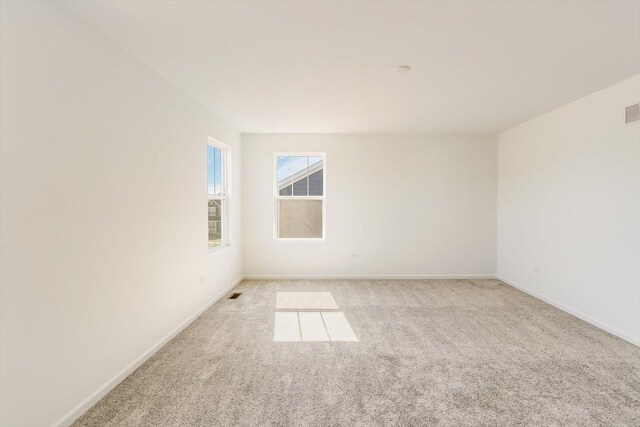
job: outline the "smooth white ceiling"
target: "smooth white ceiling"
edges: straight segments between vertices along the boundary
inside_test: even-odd
[[[415,2],[387,1],[163,1],[93,1],[65,2],[69,8],[173,84],[243,132],[393,133],[397,132],[454,133],[494,133],[610,85],[640,72],[640,1],[477,1]],[[412,66],[412,72],[398,75],[391,70],[402,63]]]

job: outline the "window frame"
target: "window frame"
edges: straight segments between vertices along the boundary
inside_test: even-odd
[[[326,203],[327,185],[326,181],[327,173],[327,156],[326,152],[273,152],[273,180],[272,184],[273,192],[273,240],[281,242],[326,242]],[[279,194],[278,183],[278,157],[321,157],[324,159],[323,174],[323,196],[293,196],[295,195],[282,196]],[[278,206],[281,199],[290,200],[320,200],[322,203],[322,237],[296,238],[282,238],[278,236],[279,222]],[[293,184],[292,186],[292,194],[293,192]]]
[[[209,254],[217,253],[230,246],[228,230],[229,229],[228,222],[228,203],[230,196],[230,173],[230,161],[231,155],[229,146],[212,137],[208,137],[205,156],[206,166],[206,172],[207,178],[205,181],[207,201],[207,245]],[[221,172],[220,177],[221,195],[216,195],[209,194],[208,169],[208,147],[210,146],[219,149],[221,153]],[[209,247],[208,226],[208,205],[211,200],[219,200],[221,205],[221,244],[212,248]]]

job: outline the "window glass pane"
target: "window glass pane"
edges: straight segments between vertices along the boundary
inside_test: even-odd
[[[279,195],[282,196],[291,196],[292,194],[292,187],[293,186],[289,185],[285,187],[284,187],[279,190]]]
[[[307,179],[308,165],[308,157],[295,156],[297,157],[292,157],[292,166],[293,196],[308,196],[308,183]]]
[[[278,182],[284,181],[291,176],[291,163],[292,165],[291,157],[287,156],[278,156],[277,161],[277,178]]]
[[[278,194],[282,196],[286,195],[303,196],[308,196],[308,191],[307,173],[308,167],[308,157],[304,156],[278,156],[277,161]]]
[[[278,238],[322,238],[322,204],[323,200],[290,200],[282,199],[278,201]]]
[[[310,170],[311,169],[319,167],[322,167],[324,162],[324,158],[319,156],[313,156],[308,158]]]
[[[209,200],[208,205],[208,233],[209,249],[214,248],[222,244],[222,210],[223,200]]]
[[[214,184],[215,182],[214,189],[214,194],[218,195],[222,195],[222,151],[218,148],[214,147]]]
[[[301,174],[303,174],[306,172],[308,164],[308,159],[305,155],[304,157],[300,156],[291,157],[291,172],[293,176],[294,180]]]
[[[320,196],[324,195],[324,189],[323,187],[324,183],[323,179],[324,169],[324,157],[309,157],[309,196]]]
[[[214,179],[215,173],[215,155],[214,153],[215,147],[208,145],[207,148],[207,188],[208,194],[215,194],[215,183]]]
[[[304,177],[294,177],[293,190],[293,195],[296,196],[307,196],[308,194],[308,180],[306,176],[302,176]]]
[[[291,178],[291,166],[292,164],[291,157],[287,156],[278,156],[277,161],[277,179],[278,191],[279,195],[292,195]]]

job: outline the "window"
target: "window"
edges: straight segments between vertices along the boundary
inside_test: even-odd
[[[280,153],[275,155],[275,186],[274,191],[275,205],[274,238],[279,239],[325,239],[325,167],[326,159],[324,153]]]
[[[227,226],[226,205],[228,193],[227,178],[228,147],[210,138],[207,147],[207,182],[208,204],[208,246],[210,250],[223,247],[226,243],[227,239],[226,232]]]

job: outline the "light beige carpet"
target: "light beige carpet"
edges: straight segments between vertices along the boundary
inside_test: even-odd
[[[462,280],[362,281],[244,281],[233,291],[244,293],[236,300],[221,300],[111,392],[76,422],[76,426],[339,426],[437,425],[624,426],[640,426],[640,349],[555,308],[495,280],[474,281]],[[333,311],[343,313],[358,341],[344,342],[273,342],[277,292],[330,292],[339,309]]]

